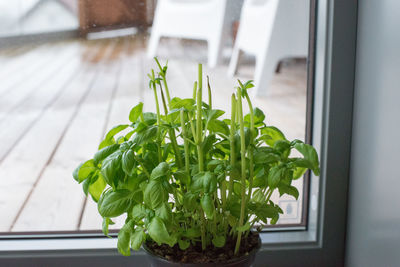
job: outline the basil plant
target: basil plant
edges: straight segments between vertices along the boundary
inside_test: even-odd
[[[248,92],[253,85],[251,81],[244,83],[238,81],[238,86],[231,97],[231,115],[229,120],[220,118],[226,111],[212,108],[211,89],[207,78],[208,103],[202,101],[203,88],[202,65],[199,65],[198,81],[194,83],[193,97],[184,99],[170,96],[166,78],[167,66],[161,66],[157,59],[158,72],[151,71],[149,75],[149,88],[153,90],[157,113],[143,112],[143,103],[139,103],[130,111],[128,124],[114,126],[105,136],[93,158],[79,165],[73,173],[74,180],[82,184],[84,193],[90,195],[97,204],[99,213],[103,218],[103,233],[108,236],[108,228],[114,218],[126,213],[126,220],[118,235],[118,248],[121,254],[130,256],[130,249],[138,250],[145,241],[153,241],[159,244],[177,245],[183,250],[198,242],[204,251],[208,246],[223,247],[228,239],[237,240],[234,254],[238,253],[241,240],[248,235],[254,225],[276,224],[283,211],[270,197],[277,189],[280,195],[288,194],[298,199],[299,191],[292,185],[292,181],[300,178],[309,169],[319,176],[319,162],[317,153],[313,147],[299,140],[289,141],[280,130],[265,123],[265,116],[261,110],[253,107]],[[291,157],[291,150],[297,150],[303,157]],[[248,105],[250,113],[243,115],[243,105]]]

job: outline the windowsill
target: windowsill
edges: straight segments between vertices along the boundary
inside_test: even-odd
[[[31,256],[47,254],[45,255],[72,255],[76,254],[93,255],[99,252],[103,255],[117,255],[117,238],[111,238],[104,237],[100,238],[78,238],[50,239],[10,240],[0,240],[0,257],[4,257],[20,255]],[[262,250],[292,249],[298,245],[315,247],[317,244],[314,231],[288,231],[286,232],[273,232],[261,233],[262,243]],[[143,251],[133,253],[133,255],[143,255]]]

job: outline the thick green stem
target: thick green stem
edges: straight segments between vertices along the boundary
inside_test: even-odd
[[[156,104],[157,120],[157,133],[158,151],[158,159],[160,163],[162,161],[161,148],[161,138],[160,134],[161,134],[160,130],[161,122],[161,118],[159,104],[156,88],[156,85],[154,81],[152,84],[154,95],[155,100]],[[154,70],[152,70],[152,77],[154,77]]]
[[[193,100],[195,100],[196,102],[197,92],[197,82],[194,82],[193,93]]]
[[[168,132],[174,152],[176,158],[176,162],[179,169],[180,168],[183,166],[181,155],[177,142],[175,134],[175,130],[173,128],[169,128]],[[168,110],[165,99],[162,87],[160,83],[160,88],[163,105],[166,118],[168,119]]]
[[[197,136],[197,144],[198,156],[199,172],[205,171],[204,170],[204,155],[202,149],[202,86],[202,81],[201,83],[202,77],[202,66],[203,65],[199,64],[199,81],[198,85],[199,85],[197,92],[197,104],[196,102],[197,108],[197,116],[196,120],[197,126],[196,124]]]
[[[184,117],[184,110],[181,110],[180,113],[180,118],[183,138],[184,140],[185,161],[185,170],[188,176],[189,174],[190,176],[190,163],[189,144],[187,140],[188,137],[187,136],[186,127]],[[189,183],[190,185],[190,180]]]
[[[206,235],[206,223],[204,211],[200,208],[200,212],[201,224],[200,229],[201,227],[201,234],[202,250],[204,251],[206,248],[206,238],[205,233]]]
[[[246,202],[246,153],[245,140],[244,123],[243,118],[242,101],[242,97],[240,88],[239,87],[237,91],[238,101],[238,111],[240,127],[241,154],[241,184],[242,188],[241,197],[241,208],[240,212],[239,223],[238,225],[239,227],[243,226],[245,212]],[[236,256],[239,251],[242,233],[242,231],[238,231],[237,241],[236,243],[235,250],[235,254]]]
[[[197,144],[198,160],[199,172],[203,172],[204,170],[204,156],[202,148],[202,66],[200,63],[198,67],[199,77],[199,81],[198,85],[199,85],[197,92],[197,104],[196,102],[197,110],[196,126],[197,134]],[[202,250],[206,250],[206,239],[205,234],[206,222],[204,212],[201,208],[201,232]]]
[[[247,92],[246,91],[245,95],[250,111],[250,136],[249,155],[249,187],[248,192],[247,203],[250,199],[252,194],[253,181],[254,171],[254,162],[253,158],[254,142],[255,135],[254,112],[252,104]]]
[[[160,70],[160,72],[159,73],[162,78],[164,86],[166,93],[168,104],[169,107],[170,105],[170,96],[168,87],[166,79],[166,72],[163,68],[159,62],[157,57],[154,57],[155,60]]]
[[[235,157],[236,157],[235,152],[235,139],[234,137],[236,129],[236,112],[237,114],[236,107],[237,101],[235,96],[236,95],[232,94],[231,101],[231,119],[230,134],[229,138],[230,142],[230,162],[231,168],[230,175],[228,192],[229,192],[228,198],[231,198],[233,193],[233,187],[234,181],[233,174],[236,160]]]
[[[209,108],[211,111],[212,107],[212,98],[211,89],[209,81],[209,76],[207,76],[207,80],[208,94],[208,100]]]

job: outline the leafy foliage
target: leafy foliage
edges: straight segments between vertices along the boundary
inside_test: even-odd
[[[230,120],[221,118],[225,111],[212,108],[210,87],[208,82],[209,103],[202,103],[202,70],[199,64],[199,80],[195,85],[193,98],[183,99],[176,97],[170,98],[166,77],[167,66],[162,66],[156,58],[159,73],[151,72],[149,86],[154,91],[157,113],[143,112],[143,102],[132,108],[127,119],[131,123],[116,126],[108,132],[93,157],[78,166],[73,173],[74,180],[82,184],[85,194],[89,194],[98,205],[98,212],[103,218],[103,233],[108,236],[108,226],[113,223],[111,219],[127,213],[127,219],[118,236],[118,248],[121,254],[130,256],[130,249],[138,250],[145,240],[152,240],[160,244],[177,245],[182,249],[188,248],[191,243],[201,242],[204,250],[209,245],[222,248],[229,236],[237,238],[235,254],[240,244],[241,234],[247,234],[255,223],[276,224],[283,211],[271,199],[273,192],[278,191],[280,195],[288,194],[297,199],[300,193],[291,184],[293,180],[298,179],[309,169],[319,176],[319,162],[317,153],[313,147],[298,140],[288,141],[282,132],[274,126],[264,124],[265,116],[261,110],[252,106],[247,90],[253,87],[252,80],[245,83],[239,82],[236,94],[232,95],[232,107]],[[250,114],[242,115],[243,98],[250,108]],[[298,151],[303,157],[290,157],[292,149]]]

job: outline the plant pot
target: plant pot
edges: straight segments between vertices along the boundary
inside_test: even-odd
[[[261,240],[259,237],[259,245],[254,249],[247,254],[238,258],[235,258],[227,262],[202,263],[189,263],[173,262],[166,259],[156,254],[151,250],[147,247],[146,243],[143,243],[143,247],[146,252],[147,256],[149,262],[151,267],[210,267],[251,267],[254,262],[256,255],[259,250],[261,246]]]

